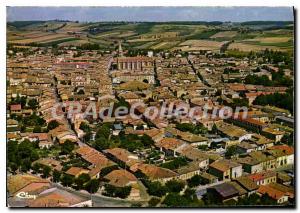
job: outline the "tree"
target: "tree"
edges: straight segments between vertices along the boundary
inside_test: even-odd
[[[11,166],[17,167],[17,168],[21,167],[21,170],[25,172],[29,170],[31,167],[32,162],[33,162],[39,159],[39,156],[36,150],[38,147],[38,143],[35,143],[31,142],[27,139],[23,141],[19,145],[17,141],[8,141],[7,146],[8,165]],[[13,169],[15,168],[10,168]]]
[[[34,163],[32,167],[33,172],[35,173],[39,173],[41,166],[39,163]]]
[[[60,172],[56,170],[54,170],[53,173],[53,182],[59,182],[61,177],[61,172]]]
[[[63,174],[65,175],[62,175],[61,180],[61,182],[63,186],[70,186],[74,183],[74,179],[73,176],[67,174]]]
[[[88,182],[89,180],[90,182],[90,176],[87,174],[81,174],[74,180],[76,181],[74,181],[78,190],[82,189],[84,188],[84,184]]]
[[[16,174],[16,172],[18,169],[18,165],[15,163],[9,163],[10,170],[12,174]]]
[[[236,154],[237,147],[234,145],[233,146],[229,146],[226,150],[225,155],[226,158],[230,158]]]
[[[195,187],[201,184],[202,185],[208,184],[208,181],[204,179],[199,175],[194,175],[193,177],[187,180],[189,188],[190,187]]]
[[[101,151],[102,150],[108,149],[110,145],[109,140],[108,142],[108,138],[102,137],[100,137],[96,139],[94,143],[95,143],[95,147],[96,149]]]
[[[39,126],[35,126],[33,130],[33,133],[41,133],[42,131],[41,127]]]
[[[104,137],[105,138],[109,138],[110,132],[110,127],[111,125],[107,123],[102,124],[101,126],[97,131],[95,136],[96,140],[98,138]]]
[[[258,105],[263,105],[261,106],[269,105],[274,106],[285,109],[289,110],[292,114],[293,113],[294,107],[294,95],[292,90],[288,90],[287,93],[283,94],[277,93],[265,95],[261,95],[256,98],[253,103],[253,104]]]
[[[163,202],[163,204],[164,204],[168,207],[184,207],[188,206],[188,202],[186,198],[183,197],[176,193],[172,193],[174,192],[170,193],[165,197],[165,198]]]
[[[44,165],[43,166],[42,170],[43,176],[43,177],[48,178],[50,174],[51,170],[51,167]]]
[[[178,157],[173,160],[165,163],[162,163],[160,166],[164,168],[166,168],[172,170],[177,169],[183,166],[186,166],[188,163],[188,159],[185,157]]]
[[[70,141],[71,140],[67,140],[62,144],[61,145],[61,150],[62,154],[70,154],[73,150],[75,147],[75,146],[74,142]]]
[[[149,195],[158,196],[156,197],[161,197],[167,193],[167,188],[164,186],[159,182],[158,181],[152,182],[148,180],[144,180],[143,182],[146,187],[147,187],[147,191]]]
[[[106,176],[108,174],[114,170],[117,170],[119,168],[118,165],[111,165],[113,166],[106,167],[101,170],[100,175],[102,177]]]
[[[160,200],[160,198],[153,197],[149,200],[148,205],[150,207],[155,207],[159,204]]]
[[[188,132],[190,132],[194,134],[206,134],[208,130],[201,124],[193,125],[195,124],[187,123],[177,123],[175,127],[181,131]]]
[[[216,134],[218,131],[218,129],[215,123],[214,123],[212,127],[212,131],[211,129],[212,133]]]
[[[86,186],[86,190],[90,193],[96,193],[98,190],[100,185],[99,180],[95,179],[91,179],[91,180],[87,182]]]
[[[171,180],[167,182],[166,182],[165,186],[167,187],[168,191],[178,193],[183,189],[185,185],[184,182],[175,180]]]
[[[21,160],[21,164],[20,167],[21,165],[21,170],[22,172],[26,172],[30,170],[31,166],[31,160],[28,158],[24,158],[26,159]]]
[[[30,109],[36,109],[38,106],[38,101],[35,99],[31,99],[28,101],[28,105]]]
[[[79,128],[85,132],[87,132],[91,131],[91,129],[89,125],[85,122],[81,122],[80,127]]]
[[[260,200],[260,204],[263,205],[268,206],[272,206],[277,205],[277,204],[276,200],[273,199],[266,193],[262,195]]]
[[[141,140],[146,147],[148,147],[153,146],[155,142],[153,140],[149,135],[143,134],[141,138]]]
[[[239,206],[252,206],[259,205],[260,200],[260,196],[255,193],[253,194],[252,194],[247,197],[239,197],[237,202],[236,205]]]
[[[245,79],[245,83],[248,84],[259,85],[268,86],[272,86],[273,84],[273,82],[267,77],[269,76],[263,75],[264,76],[251,75],[247,75]]]
[[[109,184],[106,184],[105,187],[105,192],[104,194],[111,197],[118,197],[123,199],[127,197],[128,197],[129,193],[130,195],[131,190],[131,186],[119,187],[114,186]]]
[[[49,131],[54,129],[58,127],[60,124],[55,120],[53,120],[49,122],[47,128]]]
[[[209,191],[207,191],[207,193],[203,195],[203,200],[205,204],[205,205],[212,206],[217,206],[222,205],[222,200],[220,199],[216,196],[215,195],[213,192]]]

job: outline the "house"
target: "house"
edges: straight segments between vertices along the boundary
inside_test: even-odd
[[[272,183],[276,183],[277,179],[277,177],[276,172],[272,171],[262,171],[262,172],[249,175],[247,177],[253,181],[258,185],[266,185]]]
[[[185,132],[178,130],[174,128],[168,128],[170,127],[166,128],[166,134],[170,133],[173,136],[179,137],[181,140],[186,142],[190,144],[195,147],[199,146],[200,145],[208,145],[208,138],[198,135],[193,134],[189,132]]]
[[[184,142],[174,138],[163,138],[163,139],[155,143],[155,146],[161,149],[159,150],[163,152],[167,155],[170,156],[174,156],[174,157],[178,156],[178,155],[176,151],[177,149],[185,144]]]
[[[207,192],[212,194],[215,198],[217,200],[219,200],[223,202],[232,199],[236,199],[239,195],[239,191],[232,185],[228,183],[224,183],[217,185],[209,188],[208,187]]]
[[[247,195],[248,193],[246,189],[245,189],[240,185],[236,182],[234,181],[228,181],[230,182],[226,182],[231,185],[239,192],[238,196],[241,197],[243,197]]]
[[[89,170],[83,168],[77,167],[72,167],[68,169],[65,173],[72,176],[76,178],[80,175],[83,174],[88,174],[89,172]]]
[[[52,170],[54,170],[61,171],[63,167],[61,164],[61,162],[54,159],[47,157],[49,158],[41,158],[33,162],[32,165],[35,165],[33,164],[38,163],[45,166],[50,166]]]
[[[269,184],[269,186],[280,191],[284,192],[289,198],[290,199],[294,199],[295,197],[295,191],[294,187],[288,186],[283,185],[278,183],[273,183]]]
[[[183,166],[175,170],[174,170],[179,176],[177,178],[182,180],[186,180],[189,179],[195,175],[199,175],[200,174],[199,163],[194,161],[193,162],[189,162],[186,166]]]
[[[39,143],[39,147],[42,148],[47,148],[47,149],[53,146],[54,145],[52,140],[51,139],[50,135],[47,133],[31,133],[24,137],[27,138],[31,141],[38,141]]]
[[[267,152],[275,158],[276,158],[276,166],[277,168],[284,167],[288,165],[293,165],[294,163],[294,148],[286,145],[275,145],[277,146],[269,147]]]
[[[199,174],[206,182],[210,184],[212,183],[216,183],[218,182],[218,178],[215,176],[211,174],[204,172]]]
[[[268,125],[258,120],[251,118],[245,118],[239,117],[237,118],[231,118],[227,119],[227,120],[235,125],[242,127],[250,131],[255,132],[260,132],[265,128],[268,126]]]
[[[76,150],[75,151],[76,154],[80,157],[87,162],[91,164],[90,171],[89,173],[92,178],[98,178],[100,173],[103,168],[109,167],[115,165],[116,165],[113,161],[109,160],[106,156],[101,153],[93,148],[88,146],[82,146]]]
[[[119,124],[115,124],[113,125],[112,134],[116,136],[120,134],[118,133],[122,132],[120,131],[123,130],[122,124],[118,123]]]
[[[252,144],[247,142],[242,142],[236,146],[237,148],[237,153],[242,154],[249,153],[256,150],[257,149],[257,145],[256,144]]]
[[[49,189],[44,191],[37,196],[37,198],[28,202],[27,207],[33,207],[37,208],[48,207],[91,207],[92,205],[92,201],[88,198],[84,196],[80,196],[62,189],[55,188],[51,188]]]
[[[105,153],[107,157],[114,161],[119,163],[125,166],[129,166],[129,167],[135,164],[136,163],[140,162],[139,157],[135,155],[125,149],[119,148],[113,148],[111,149],[107,149],[103,151]]]
[[[130,170],[133,172],[137,172],[139,171],[146,175],[151,181],[158,181],[163,182],[163,183],[173,179],[176,179],[178,175],[177,173],[171,170],[156,166],[151,164],[137,163],[130,167]]]
[[[258,190],[257,189],[258,194],[262,195],[267,194],[279,204],[280,204],[284,203],[288,201],[288,195],[285,193],[268,185],[261,185]]]
[[[262,162],[260,162],[254,158],[253,158],[249,156],[245,156],[247,157],[239,158],[238,157],[237,162],[241,164],[242,164],[242,165],[244,172],[250,173],[251,174],[255,173],[260,172],[263,170],[261,163]]]
[[[242,165],[233,161],[224,159],[222,160],[216,161],[209,165],[209,173],[219,178],[219,180],[226,180],[235,179],[241,176],[242,176]]]
[[[261,165],[263,170],[274,170],[276,167],[276,159],[271,155],[267,153],[265,153],[261,151],[256,151],[248,154],[248,156],[249,156],[257,160]]]
[[[197,162],[199,168],[203,170],[207,169],[209,164],[209,162],[210,160],[215,161],[213,160],[219,159],[220,156],[213,154],[207,154],[204,152],[200,151],[200,150],[189,145],[184,145],[186,146],[182,146],[177,149],[177,153],[193,161]]]
[[[6,123],[7,123],[7,132],[11,132],[20,133],[20,129],[18,125],[19,125],[18,121],[13,119],[8,119]]]
[[[222,123],[217,125],[217,129],[218,133],[222,135],[223,136],[227,137],[231,140],[237,140],[241,142],[241,141],[250,139],[252,135],[246,131],[245,130],[233,125],[226,123]]]
[[[118,169],[120,170],[114,170],[109,173],[108,174],[104,176],[104,180],[105,179],[109,181],[108,183],[111,185],[118,187],[124,187],[132,184],[137,183],[138,179],[131,173],[126,170],[122,169]]]
[[[7,187],[9,195],[9,197],[14,197],[14,198],[18,197],[19,193],[27,193],[31,195],[37,195],[46,189],[50,188],[50,182],[47,180],[33,175],[25,174],[19,174],[15,175],[12,175],[8,177],[7,183]]]
[[[258,147],[255,149],[260,150],[264,150],[274,145],[274,140],[269,139],[261,135],[255,133],[254,135],[253,133],[251,139],[247,140],[251,143],[255,144]]]
[[[22,112],[22,108],[21,104],[14,104],[10,106],[10,113],[13,114],[21,114]]]
[[[243,176],[238,178],[234,181],[237,183],[244,189],[247,191],[247,195],[249,196],[251,194],[255,193],[259,186],[253,181],[247,177]]]
[[[280,116],[276,116],[275,118],[276,122],[280,123],[281,125],[285,125],[293,128],[294,127],[294,123],[295,121],[294,117]]]
[[[284,185],[291,185],[291,184],[293,180],[293,178],[289,176],[289,175],[284,172],[278,172],[277,175],[277,182]]]
[[[272,128],[268,127],[269,128],[264,128],[262,131],[262,135],[266,136],[266,137],[271,139],[274,140],[276,141],[274,142],[277,142],[281,140],[285,133],[286,132],[282,131]]]

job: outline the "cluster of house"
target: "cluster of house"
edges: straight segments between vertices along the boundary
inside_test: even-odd
[[[225,83],[221,83],[224,67],[229,64],[234,65],[245,73],[250,72],[255,65],[231,59],[212,59],[207,57],[193,56],[188,58],[174,57],[169,58],[157,57],[122,57],[114,58],[110,55],[101,56],[94,52],[89,52],[79,57],[72,57],[72,50],[69,54],[62,56],[47,55],[17,56],[8,60],[7,73],[9,83],[7,93],[8,102],[18,97],[35,98],[38,102],[38,108],[35,112],[45,120],[47,124],[54,119],[51,115],[52,107],[57,103],[65,103],[65,109],[57,108],[57,114],[64,115],[68,112],[70,103],[77,100],[83,107],[81,111],[68,120],[63,116],[59,119],[55,119],[60,125],[48,132],[35,133],[28,131],[23,133],[18,127],[18,121],[9,117],[14,114],[28,116],[34,112],[22,108],[21,104],[12,104],[8,110],[8,139],[21,141],[25,139],[32,141],[39,141],[40,148],[49,148],[56,143],[61,144],[68,140],[78,144],[74,154],[89,166],[85,167],[71,167],[63,173],[76,177],[84,173],[97,180],[104,168],[117,167],[103,177],[112,185],[119,187],[132,186],[128,200],[149,199],[137,174],[142,173],[152,181],[166,182],[173,179],[185,181],[196,175],[200,175],[207,183],[206,192],[210,191],[224,201],[256,193],[260,195],[267,194],[280,204],[294,199],[293,174],[289,173],[294,164],[294,147],[279,143],[283,136],[292,132],[293,121],[288,112],[278,108],[257,106],[252,106],[245,118],[237,117],[224,118],[210,116],[199,118],[159,117],[150,121],[146,119],[137,119],[127,116],[92,121],[83,117],[83,111],[91,101],[102,107],[109,106],[111,100],[100,98],[108,94],[117,102],[121,97],[131,105],[137,102],[142,102],[147,106],[161,107],[162,102],[174,104],[173,110],[182,105],[189,107],[199,106],[222,107],[216,97],[231,93],[233,98],[244,92],[251,103],[260,94],[268,94],[274,92],[284,92],[288,88]],[[8,177],[8,190],[13,203],[22,205],[22,199],[13,199],[22,192],[39,196],[25,204],[29,206],[80,206],[93,205],[88,197],[67,191],[60,185],[30,174],[19,174]],[[100,122],[110,122],[114,124],[110,134],[117,136],[122,130],[126,134],[149,135],[155,143],[153,149],[130,152],[122,148],[114,148],[98,151],[81,141],[85,134],[79,127],[82,122],[89,124]],[[175,123],[188,123],[195,126],[200,125],[208,130],[208,133],[198,134],[177,129]],[[62,169],[62,162],[49,158],[38,159],[39,164],[47,165],[58,171]],[[177,157],[186,159],[186,164],[169,170],[160,165],[174,161]],[[235,151],[229,158],[225,154],[231,147],[235,147]],[[159,154],[158,158],[152,159],[151,154],[155,149]],[[144,108],[138,108],[139,113],[143,113]],[[197,188],[197,193],[204,189]],[[94,140],[95,132],[90,140]],[[207,147],[206,151],[199,147]],[[216,93],[221,89],[221,95]]]

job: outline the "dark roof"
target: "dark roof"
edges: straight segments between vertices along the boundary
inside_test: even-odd
[[[227,183],[222,183],[224,184],[217,185],[213,187],[212,188],[216,190],[223,198],[231,197],[239,194],[239,191],[233,186]]]

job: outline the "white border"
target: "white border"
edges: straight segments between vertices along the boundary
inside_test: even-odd
[[[5,145],[6,123],[6,79],[6,53],[5,49],[6,45],[6,6],[273,6],[295,6],[296,9],[299,9],[299,0],[263,0],[265,1],[257,0],[250,0],[246,1],[238,0],[195,0],[153,0],[149,1],[137,0],[111,0],[107,1],[93,0],[44,0],[46,1],[36,0],[25,1],[23,0],[11,0],[1,4],[0,12],[1,32],[0,30],[1,47],[0,60],[1,66],[0,77],[1,81],[0,86],[0,98],[1,102],[0,113],[0,122],[1,126],[0,131],[0,138],[2,139],[0,143],[0,157],[1,155],[0,174],[1,187],[0,194],[0,200],[1,212],[8,212],[10,209],[5,207],[6,203],[6,149]],[[212,209],[208,210],[200,209],[198,210],[187,210],[190,211],[212,212],[223,211],[233,211],[236,209]],[[115,210],[93,209],[97,211],[114,212],[133,210],[134,209],[119,209]],[[250,209],[246,211],[262,212],[273,211],[273,209],[268,210],[266,209]],[[174,211],[173,209],[166,210],[162,209],[154,209],[153,212]],[[294,140],[297,144],[297,160],[299,156],[299,147],[298,140]],[[297,100],[300,94],[299,87],[297,87]],[[286,212],[291,210],[278,209],[279,211]],[[297,39],[296,47],[299,47],[299,39]],[[297,22],[297,30],[299,33],[299,22]],[[299,55],[297,55],[297,59],[295,63],[299,62]],[[296,192],[297,204],[299,195]],[[297,163],[297,171],[299,171],[299,163]],[[297,132],[297,138],[299,138],[299,129]],[[297,123],[299,126],[299,120],[297,117]],[[42,211],[50,211],[52,210],[46,209]],[[82,212],[88,210],[83,208]],[[137,209],[134,211],[138,211],[141,209]],[[62,211],[61,209],[56,211]],[[299,67],[299,63],[297,67]],[[297,183],[298,187],[299,183]]]

